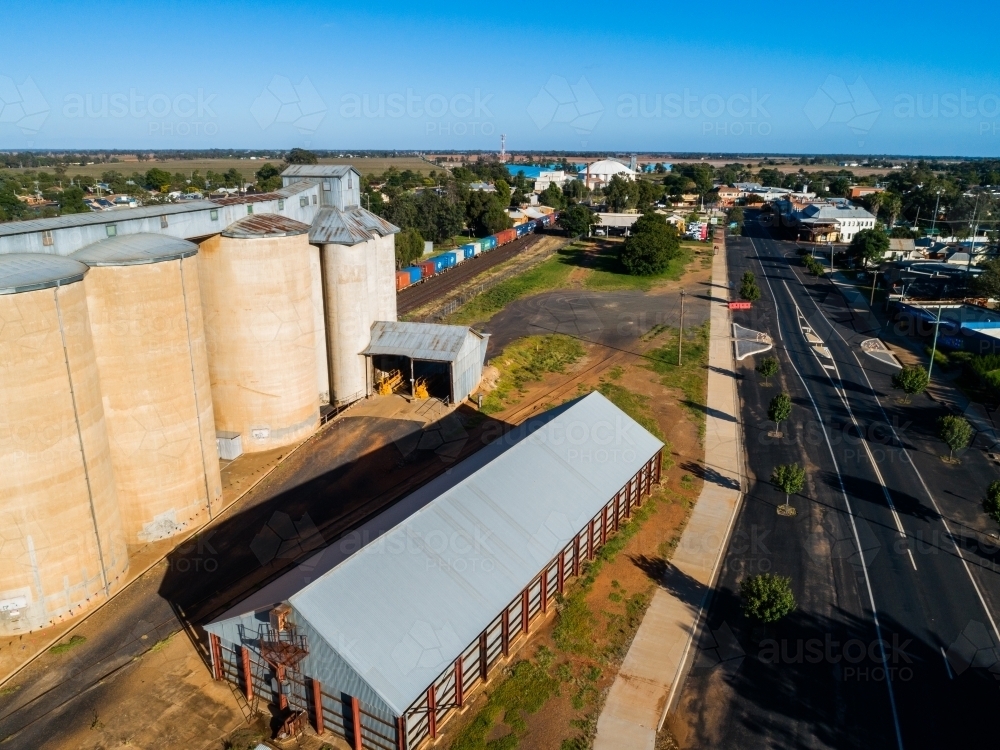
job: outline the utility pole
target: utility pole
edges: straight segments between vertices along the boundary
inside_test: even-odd
[[[873,272],[873,279],[871,292],[870,303],[870,307],[873,307],[877,276],[878,270],[877,264]]]
[[[682,366],[682,349],[684,325],[684,306],[686,293],[684,289],[681,289],[681,296],[680,319],[679,328],[678,351],[678,366]]]
[[[976,217],[978,210],[978,206],[979,196],[977,195],[976,202],[972,219],[972,233],[968,257],[966,278],[968,284],[968,280],[971,275],[971,268],[973,255],[975,251],[976,235],[978,232],[978,222],[976,221]]]
[[[933,236],[935,230],[936,220],[938,214],[938,210],[940,197],[942,191],[938,190],[935,195],[937,195],[936,200],[934,214],[932,220],[931,235]]]
[[[830,249],[831,263],[831,274],[833,273],[834,269],[834,251],[833,244],[831,241],[829,244]]]
[[[935,328],[928,370],[928,380],[929,382],[932,373],[936,352],[936,346],[941,319],[942,307],[939,305],[935,324]]]

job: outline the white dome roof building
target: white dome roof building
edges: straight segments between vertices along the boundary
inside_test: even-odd
[[[637,174],[627,166],[615,160],[605,159],[589,164],[580,171],[580,177],[590,189],[602,188],[608,184],[615,175],[619,175],[622,179],[634,181]]]

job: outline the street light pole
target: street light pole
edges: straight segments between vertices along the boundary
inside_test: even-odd
[[[936,354],[936,346],[941,319],[942,309],[940,305],[938,308],[937,318],[935,322],[935,328],[928,370],[928,381],[930,381]]]
[[[932,220],[931,235],[933,236],[935,228],[938,211],[941,189],[936,192],[936,201],[934,213]]]

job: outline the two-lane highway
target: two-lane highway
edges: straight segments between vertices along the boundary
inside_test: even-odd
[[[730,277],[736,286],[743,271],[754,271],[764,297],[752,310],[735,318],[739,324],[771,334],[781,364],[780,387],[790,393],[796,408],[780,439],[770,435],[775,425],[766,421],[767,402],[780,388],[763,384],[752,372],[752,359],[742,363],[741,395],[750,469],[755,477],[739,518],[698,657],[682,694],[675,725],[685,747],[947,747],[990,736],[989,711],[1000,696],[1000,686],[988,668],[997,664],[996,646],[1000,641],[983,589],[982,575],[975,576],[952,539],[949,523],[919,468],[926,455],[910,450],[905,427],[887,417],[871,378],[883,383],[892,370],[860,350],[865,334],[854,331],[842,302],[830,297],[830,285],[805,276],[794,244],[772,241],[762,227],[749,224],[750,237],[730,241]],[[765,570],[791,576],[800,607],[775,627],[747,622],[739,610],[738,583],[744,576]],[[782,499],[767,483],[774,465],[796,461],[807,467],[809,479],[792,519],[777,516],[774,508]]]

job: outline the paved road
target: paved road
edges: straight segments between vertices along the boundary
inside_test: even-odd
[[[749,468],[754,477],[737,525],[697,659],[681,695],[678,717],[684,744],[693,747],[957,747],[992,736],[989,717],[1000,695],[1000,638],[994,625],[1000,584],[969,506],[994,473],[974,451],[965,456],[960,469],[942,463],[932,436],[935,408],[899,413],[888,388],[892,369],[861,353],[860,342],[869,335],[857,332],[841,297],[827,281],[804,277],[792,243],[773,242],[762,228],[749,225],[751,237],[730,242],[730,276],[735,282],[746,269],[756,273],[764,298],[735,322],[771,334],[781,364],[780,387],[791,394],[795,407],[781,439],[768,436],[767,404],[779,386],[763,387],[745,359],[741,389]],[[776,626],[753,626],[740,613],[737,582],[746,575],[767,570],[792,577],[799,608]],[[807,466],[809,478],[793,519],[778,516],[774,508],[784,499],[766,483],[774,465],[795,461]],[[814,353],[801,330],[810,326],[823,340],[831,356]]]

